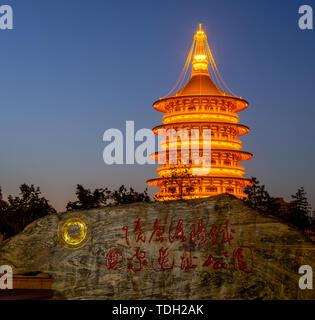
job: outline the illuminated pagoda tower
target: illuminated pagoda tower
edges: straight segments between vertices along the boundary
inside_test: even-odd
[[[238,163],[252,158],[252,154],[240,150],[243,144],[237,137],[244,135],[250,131],[248,127],[238,124],[239,120],[237,112],[244,110],[248,107],[248,102],[237,96],[229,89],[223,80],[217,68],[207,41],[207,37],[201,26],[196,33],[185,65],[179,78],[173,89],[164,97],[153,103],[153,107],[157,110],[164,113],[163,120],[163,125],[154,128],[152,132],[163,137],[160,146],[161,150],[151,156],[163,164],[156,169],[159,177],[146,181],[149,185],[159,187],[160,191],[155,195],[155,199],[159,201],[208,197],[223,193],[228,193],[240,198],[247,197],[243,190],[251,181],[243,176],[246,170]],[[202,154],[201,145],[204,151],[207,142],[201,134],[206,129],[211,129],[211,138],[207,141],[211,146],[211,150],[205,161],[210,168],[205,174],[195,173],[201,165],[193,160]],[[190,134],[188,139],[178,137],[177,132],[184,129]],[[197,129],[200,133],[198,144],[195,140],[199,137],[193,134]],[[170,147],[173,142],[177,145],[177,151]],[[168,133],[170,131],[174,133],[174,137]],[[181,160],[186,156],[186,161]]]

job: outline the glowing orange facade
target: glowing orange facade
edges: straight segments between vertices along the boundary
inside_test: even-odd
[[[188,69],[192,65],[190,78],[186,85],[175,94],[162,98],[154,103],[153,107],[157,110],[164,113],[163,120],[163,125],[154,128],[153,133],[161,135],[162,130],[177,132],[185,128],[189,133],[189,139],[166,136],[161,143],[161,150],[152,156],[164,164],[156,169],[159,177],[148,181],[148,184],[160,188],[160,192],[155,195],[155,199],[159,201],[207,197],[223,193],[229,193],[241,198],[246,197],[242,189],[249,184],[249,179],[242,177],[245,173],[245,168],[238,163],[250,159],[252,154],[240,150],[243,145],[237,137],[248,133],[250,128],[239,124],[238,112],[247,108],[249,104],[240,97],[236,97],[225,84],[217,69],[208,44],[206,34],[201,28],[196,32],[193,43],[181,76],[177,84],[183,81]],[[197,163],[193,160],[202,153],[200,146],[204,147],[207,142],[202,136],[197,137],[192,133],[198,129],[200,133],[205,129],[211,129],[211,137],[208,141],[211,145],[211,151],[205,161],[207,165],[211,166],[210,171],[205,174],[195,174],[192,172],[201,166]],[[171,145],[175,143],[179,147],[175,153]],[[225,89],[229,90],[231,94],[224,93]],[[188,158],[183,162],[183,155]],[[201,139],[199,144],[194,140]],[[224,88],[219,90],[218,85]]]

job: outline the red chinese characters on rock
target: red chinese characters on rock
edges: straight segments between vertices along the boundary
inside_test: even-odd
[[[235,250],[234,249],[233,256],[234,270],[240,270],[247,273],[252,273],[254,265],[253,251],[251,247],[245,246],[241,246],[241,247]]]
[[[128,231],[128,227],[126,226],[122,226],[124,227],[121,229],[125,231],[125,235],[126,243],[129,247],[130,245],[128,234],[129,234]]]
[[[169,262],[169,257],[168,248],[165,248],[164,250],[163,246],[159,251],[159,256],[158,260],[159,268],[157,269],[154,263],[154,261],[152,262],[152,266],[155,271],[162,271],[171,270],[175,267],[174,266],[175,261],[173,257],[171,265]]]
[[[110,250],[106,256],[106,266],[108,270],[120,270],[123,268],[124,264],[124,256],[122,250],[118,248],[113,248],[115,249]]]
[[[144,243],[146,242],[146,236],[144,231],[142,227],[141,226],[141,220],[139,217],[139,219],[135,221],[136,226],[135,227],[133,232],[135,236],[136,240],[136,242],[138,242],[140,241]],[[125,231],[125,237],[126,243],[129,247],[130,246],[129,237],[129,231],[128,226],[124,226],[123,225],[122,230]]]
[[[175,231],[172,237],[172,232],[174,228],[173,223],[170,224],[169,231],[169,242],[172,243],[176,240],[181,240],[181,242],[185,242],[187,240],[185,236],[184,235],[183,224],[183,220],[181,219],[180,218],[176,227]]]
[[[161,225],[158,219],[156,219],[150,236],[146,237],[146,233],[141,224],[141,220],[139,217],[135,222],[135,226],[133,230],[133,238],[135,243],[143,244],[148,243],[162,243],[167,241],[171,244],[177,241],[181,243],[188,241],[196,246],[209,245],[213,247],[218,245],[230,247],[234,238],[235,230],[231,227],[228,219],[224,224],[210,226],[208,231],[203,219],[199,219],[198,224],[190,224],[190,233],[185,235],[183,219],[179,219],[177,223],[171,222],[168,229],[168,237],[164,235],[167,226]],[[194,254],[192,250],[182,253],[178,262],[181,270],[189,270],[197,268],[199,264],[203,268],[213,268],[214,270],[227,269],[229,265],[227,259],[232,256],[233,260],[232,263],[234,272],[238,270],[247,273],[253,272],[254,262],[253,251],[251,247],[245,246],[241,246],[233,251],[232,255],[225,251],[222,257],[216,257],[211,254],[204,261],[199,261],[199,257]],[[151,260],[150,265],[146,256],[146,252],[142,247],[137,247],[135,254],[129,258],[128,269],[137,272],[143,270],[144,266],[151,266],[154,271],[157,272],[173,270],[175,266],[176,259],[169,254],[169,248],[162,246],[158,252],[158,257]],[[108,270],[116,270],[120,271],[124,265],[124,256],[122,250],[118,248],[114,248],[107,253],[106,260],[106,265]],[[126,245],[130,247],[130,236],[128,226],[123,226],[122,230],[125,234]]]
[[[136,223],[135,230],[134,228],[134,233],[136,236],[136,242],[141,241],[144,243],[146,242],[146,236],[144,231],[142,227],[141,226],[141,220],[140,218],[134,223]]]
[[[228,219],[223,227],[220,223],[220,225],[212,225],[210,231],[208,234],[204,224],[203,219],[199,219],[197,226],[193,223],[190,227],[190,242],[199,246],[204,244],[208,241],[210,241],[213,247],[219,243],[231,245],[233,238],[234,229],[230,228],[230,223]],[[169,235],[168,239],[170,243],[172,243],[177,240],[183,242],[187,241],[184,231],[183,224],[183,220],[179,219],[177,226],[172,221],[169,227]],[[164,242],[164,233],[165,227],[160,225],[158,219],[156,219],[154,225],[153,230],[150,237],[148,242],[150,243],[153,241]],[[140,218],[134,222],[136,225],[133,232],[137,243],[140,241],[145,244],[146,240],[146,235],[141,225],[141,220]],[[122,230],[125,231],[126,244],[130,247],[129,236],[129,230],[127,226],[123,226]]]
[[[228,266],[229,265],[225,262],[221,262],[223,261],[219,260],[214,261],[214,258],[211,253],[203,264],[202,266],[204,267],[208,267],[212,265],[214,266],[212,267],[216,270],[223,269],[221,268],[226,269]],[[223,254],[225,258],[229,257],[229,253],[228,252],[224,252]]]
[[[227,242],[230,246],[233,239],[232,233],[235,233],[235,230],[231,228],[230,229],[230,224],[229,220],[227,220],[224,227],[222,227],[221,223],[219,226],[213,225],[212,225],[210,233],[209,232],[208,237],[211,241],[212,246],[215,246],[219,241],[221,236],[221,240],[220,243],[222,244],[226,244]]]
[[[203,221],[201,218],[198,223],[198,227],[196,229],[196,225],[194,224],[191,225],[190,242],[195,244],[197,241],[195,240],[199,240],[198,245],[199,246],[203,244],[207,241],[208,235],[207,235],[205,226],[203,225]]]
[[[164,227],[163,227],[159,225],[159,221],[157,218],[154,225],[154,229],[149,240],[149,242],[150,244],[152,240],[155,235],[155,241],[163,242],[164,240],[164,234],[163,236],[164,231]]]
[[[128,265],[128,269],[132,270],[136,272],[141,271],[143,268],[144,265],[145,267],[148,263],[146,257],[145,259],[146,253],[146,252],[140,249],[140,247],[139,246],[136,250],[136,252],[129,260],[132,262]],[[138,265],[138,267],[135,267],[134,263]]]
[[[193,256],[191,250],[188,255],[187,253],[187,258],[186,256],[186,252],[183,253],[181,257],[181,270],[188,270],[192,269],[197,268],[197,264],[194,264],[193,261],[194,260],[199,258],[197,256]]]

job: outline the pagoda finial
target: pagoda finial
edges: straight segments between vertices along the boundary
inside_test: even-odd
[[[200,73],[204,73],[208,74],[208,65],[209,63],[207,55],[205,49],[205,43],[203,42],[207,41],[207,37],[205,33],[202,29],[202,25],[201,22],[199,25],[199,29],[195,34],[194,38],[196,42],[196,45],[193,57],[192,66],[193,66],[193,70],[192,75],[198,74]]]

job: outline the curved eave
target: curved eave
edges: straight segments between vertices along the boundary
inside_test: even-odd
[[[249,160],[253,158],[253,154],[249,152],[245,151],[238,150],[222,149],[211,149],[211,152],[228,152],[237,154],[241,157],[240,158],[239,162]],[[156,161],[158,161],[158,155],[161,154],[168,154],[169,152],[170,151],[162,150],[160,151],[158,151],[150,155],[150,158]],[[194,149],[182,149],[182,151],[194,151]],[[170,152],[176,152],[176,150],[172,151]],[[200,150],[195,150],[198,151]]]
[[[200,122],[177,122],[166,124],[160,125],[153,128],[152,130],[156,135],[157,133],[155,132],[159,129],[173,128],[177,126],[177,125],[183,127],[188,126],[186,127],[192,126],[197,124],[206,125],[204,124],[215,125],[224,125],[233,127],[237,129],[239,131],[238,132],[237,136],[241,136],[246,134],[250,132],[250,131],[249,127],[245,126],[246,125],[232,123],[220,122],[211,122],[207,121],[203,122],[202,121]]]
[[[203,179],[222,179],[235,180],[250,181],[251,179],[244,177],[238,177],[220,176],[203,176],[199,175],[201,176],[184,177],[183,179],[196,179],[196,177]],[[156,182],[164,181],[168,179],[169,178],[163,177],[158,177],[156,178],[150,179],[146,181],[146,183],[152,186],[156,186]]]
[[[152,106],[156,110],[160,112],[166,113],[168,112],[165,108],[163,103],[161,105],[161,102],[165,102],[173,99],[175,100],[181,98],[198,98],[202,97],[219,98],[223,98],[237,100],[245,103],[245,107],[237,108],[232,111],[237,112],[244,110],[248,108],[249,104],[246,100],[241,98],[228,95],[207,95],[203,94],[201,95],[187,95],[171,96],[166,98],[162,98],[154,102]]]

